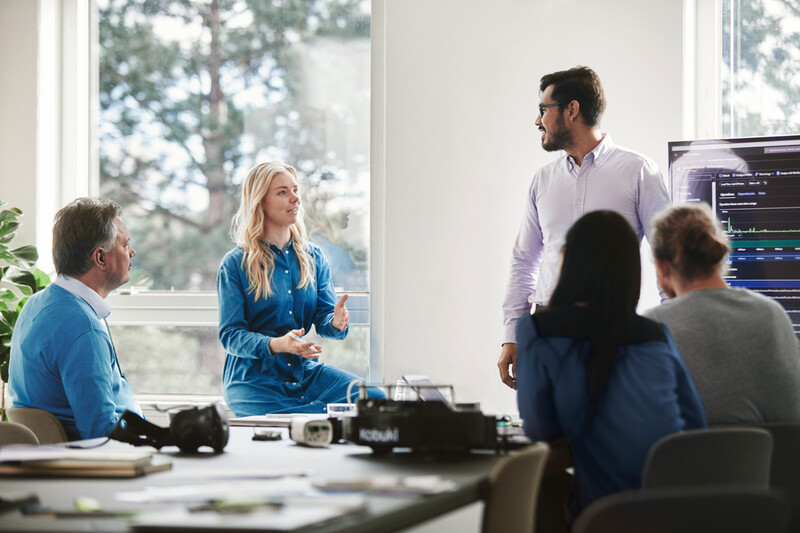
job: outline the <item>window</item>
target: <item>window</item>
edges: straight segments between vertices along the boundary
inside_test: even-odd
[[[756,136],[796,133],[800,130],[800,50],[797,45],[800,40],[800,4],[795,0],[723,0],[721,15],[722,23],[720,77],[722,135],[726,137]]]
[[[345,342],[326,342],[326,360],[364,377],[369,366],[368,297],[370,82],[370,0],[160,0],[97,0],[99,118],[97,128],[100,194],[119,201],[137,253],[129,285],[113,300],[112,329],[135,392],[183,392],[218,393],[224,355],[216,335],[215,275],[221,258],[233,245],[229,235],[230,220],[238,206],[240,184],[253,164],[269,159],[280,159],[298,168],[308,233],[330,260],[336,287],[350,294],[351,332]]]

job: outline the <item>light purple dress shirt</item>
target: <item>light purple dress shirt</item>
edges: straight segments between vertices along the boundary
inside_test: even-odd
[[[616,145],[607,133],[603,139],[584,159],[581,167],[567,154],[537,170],[532,182],[524,215],[512,253],[509,279],[503,304],[504,332],[502,343],[515,342],[515,327],[517,319],[524,313],[530,312],[535,304],[546,305],[557,283],[559,272],[560,254],[567,231],[583,214],[597,210],[610,210],[618,212],[628,220],[641,242],[642,236],[650,237],[652,217],[669,204],[669,197],[657,166],[650,158]]]

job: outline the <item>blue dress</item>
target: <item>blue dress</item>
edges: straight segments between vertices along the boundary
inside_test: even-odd
[[[600,394],[591,419],[587,419],[589,401],[588,386],[584,365],[576,353],[579,346],[586,348],[586,310],[578,307],[566,307],[523,316],[518,320],[516,375],[518,407],[526,435],[534,441],[551,441],[566,437],[575,465],[575,482],[570,509],[574,518],[591,502],[605,495],[641,486],[641,472],[651,445],[664,436],[683,430],[707,427],[704,409],[693,382],[666,327],[643,317],[633,316],[633,333],[622,348],[623,354],[614,365],[605,388]]]
[[[336,297],[327,260],[320,249],[312,243],[307,244],[315,269],[315,276],[307,287],[298,289],[300,270],[291,242],[282,250],[273,245],[269,245],[275,260],[271,283],[273,293],[269,298],[256,301],[253,294],[248,292],[249,282],[242,266],[243,250],[237,247],[226,254],[218,271],[217,286],[220,316],[219,337],[227,353],[223,377],[223,394],[228,406],[237,417],[272,413],[325,413],[327,404],[347,402],[346,391],[350,382],[361,378],[334,367],[290,353],[271,353],[267,345],[271,338],[284,335],[291,330],[303,328],[308,333],[313,323],[319,336],[344,340],[349,330],[341,331],[332,326]],[[382,392],[372,386],[369,397],[384,397]]]

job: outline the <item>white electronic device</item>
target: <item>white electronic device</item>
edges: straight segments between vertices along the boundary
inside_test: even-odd
[[[297,443],[303,445],[313,447],[322,447],[326,446],[332,442],[334,430],[333,425],[329,419],[311,419],[303,417],[297,417],[290,421],[289,428],[290,438]]]

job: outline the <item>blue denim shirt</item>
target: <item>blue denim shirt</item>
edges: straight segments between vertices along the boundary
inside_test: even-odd
[[[341,331],[332,326],[333,315],[336,299],[328,262],[319,248],[311,243],[307,243],[315,268],[313,282],[303,289],[297,287],[300,280],[300,269],[291,242],[282,250],[273,245],[269,245],[275,261],[271,284],[273,293],[269,298],[256,301],[253,293],[248,292],[249,282],[242,266],[243,250],[239,247],[227,253],[221,263],[217,278],[217,287],[220,317],[219,338],[227,353],[223,378],[223,388],[229,405],[236,403],[236,385],[245,382],[279,390],[288,386],[301,386],[304,376],[319,363],[293,354],[283,353],[272,354],[267,346],[271,338],[284,335],[290,330],[304,328],[308,333],[313,323],[318,334],[326,338],[344,339],[350,328]],[[292,392],[286,390],[286,406],[275,406],[275,410],[296,405]]]

